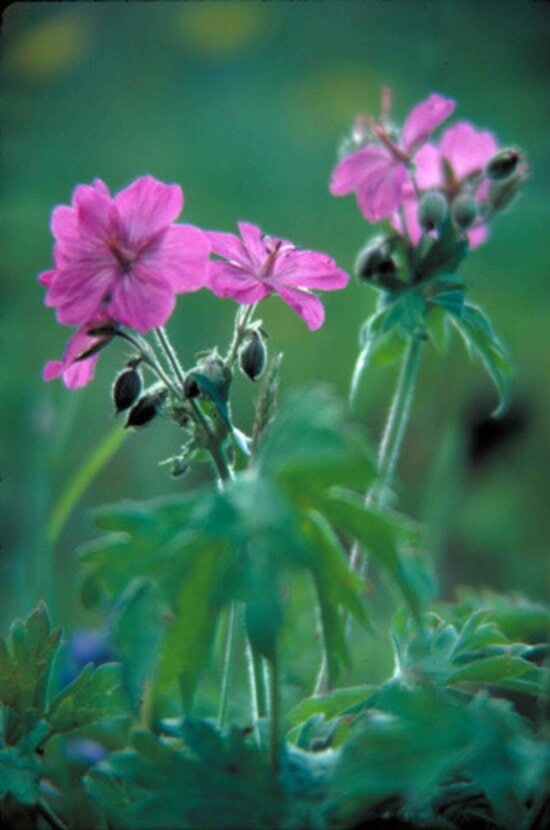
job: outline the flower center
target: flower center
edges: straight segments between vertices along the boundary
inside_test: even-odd
[[[124,275],[129,272],[135,260],[135,255],[119,246],[115,240],[111,239],[107,241],[107,247],[112,254]]]
[[[280,248],[282,244],[282,240],[271,240],[266,243],[266,249],[267,257],[263,264],[259,277],[262,279],[270,275],[278,254]]]

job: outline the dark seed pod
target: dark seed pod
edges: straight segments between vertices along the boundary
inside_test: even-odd
[[[187,374],[184,383],[184,394],[186,398],[193,398],[198,396],[200,392],[199,386],[195,378],[191,374]]]
[[[462,230],[469,228],[474,222],[477,216],[478,208],[475,200],[467,194],[463,194],[458,196],[455,200],[452,207],[452,218],[455,225]]]
[[[369,282],[390,289],[395,287],[399,284],[397,276],[397,265],[390,252],[389,246],[385,240],[380,243],[371,245],[361,250],[356,259],[355,266],[355,272],[361,281]]]
[[[143,427],[155,418],[166,397],[166,389],[159,392],[144,394],[130,410],[125,426],[125,428],[132,427]]]
[[[262,373],[265,367],[267,351],[265,344],[259,333],[253,330],[247,343],[240,351],[240,367],[243,372],[250,380],[255,381]]]
[[[129,366],[119,373],[114,382],[112,389],[112,396],[115,406],[117,414],[131,407],[136,402],[140,395],[142,390],[142,378],[140,373],[135,366]]]

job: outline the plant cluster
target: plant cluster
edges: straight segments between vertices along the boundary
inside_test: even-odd
[[[545,784],[550,765],[544,723],[549,678],[544,638],[550,610],[523,598],[471,593],[448,605],[436,601],[435,575],[422,527],[391,504],[391,486],[406,430],[423,351],[430,342],[443,354],[453,327],[484,365],[499,391],[499,412],[506,408],[511,370],[507,353],[484,311],[465,298],[469,287],[457,270],[469,250],[486,241],[493,218],[513,200],[528,172],[522,152],[500,147],[492,134],[463,121],[445,129],[438,141],[431,136],[453,113],[455,102],[435,93],[412,109],[400,130],[392,120],[390,92],[384,90],[379,120],[360,115],[343,144],[329,187],[334,196],[355,193],[363,217],[381,228],[356,257],[356,276],[379,291],[378,307],[364,322],[351,388],[352,402],[371,360],[401,359],[396,389],[376,458],[341,402],[325,387],[302,388],[278,404],[282,354],[267,359],[267,333],[256,313],[260,302],[276,294],[315,331],[325,319],[317,291],[344,289],[349,278],[328,254],[302,249],[247,222],[238,222],[239,236],[175,223],[184,203],[181,187],[143,176],[113,197],[102,181],[76,187],[71,206],[57,206],[52,215],[54,268],[39,276],[60,324],[76,327],[61,360],[46,363],[44,379],[61,378],[70,390],[91,382],[100,352],[116,340],[130,349],[111,389],[115,411],[145,441],[147,426],[162,414],[179,428],[182,442],[167,463],[174,477],[183,476],[191,465],[208,459],[216,481],[173,496],[98,508],[93,518],[102,535],[81,549],[83,604],[106,616],[114,662],[89,663],[64,686],[52,669],[61,641],[42,603],[0,643],[0,816],[6,826],[129,828],[325,828],[398,826],[447,830],[464,827],[542,830],[550,810]],[[198,351],[195,365],[185,369],[165,327],[179,294],[204,288],[239,304],[230,345]],[[371,629],[367,564],[384,576],[396,593],[398,605],[389,634],[394,670],[383,683],[354,685],[345,684],[352,657],[353,625]],[[311,648],[319,648],[319,666],[308,697],[285,709],[284,689],[293,592],[303,585]],[[230,399],[237,368],[253,382],[261,378],[250,436],[234,423]],[[243,711],[243,666],[247,677],[247,708]]]

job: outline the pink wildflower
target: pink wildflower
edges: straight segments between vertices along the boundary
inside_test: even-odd
[[[411,110],[404,124],[399,145],[394,142],[381,124],[370,122],[371,131],[378,141],[368,144],[340,161],[334,169],[330,185],[330,192],[337,197],[355,192],[359,207],[364,217],[371,222],[376,222],[388,217],[396,211],[404,200],[409,179],[409,166],[432,131],[450,116],[454,110],[455,102],[435,93]]]
[[[321,302],[309,289],[330,290],[343,288],[347,284],[349,276],[337,267],[335,261],[325,254],[296,248],[293,244],[285,240],[264,235],[256,225],[240,222],[238,226],[242,239],[232,234],[210,231],[208,236],[212,245],[212,252],[224,259],[212,262],[210,268],[210,287],[219,297],[230,297],[240,304],[253,304],[275,292],[303,319],[310,330],[314,330],[321,326],[324,320],[324,310]]]
[[[458,122],[444,132],[438,145],[426,144],[419,150],[415,158],[416,166],[415,178],[418,189],[422,191],[433,188],[441,189],[451,202],[467,184],[465,180],[482,173],[486,165],[498,151],[498,144],[492,133],[478,130],[467,122]],[[422,232],[418,219],[418,201],[410,184],[406,189],[403,204],[408,236],[413,244],[417,244]],[[487,239],[487,225],[480,224],[467,231],[468,242],[472,249],[480,245]],[[487,198],[488,190],[487,178],[472,182],[472,194],[480,205]],[[399,232],[403,233],[402,218],[397,214],[391,218],[391,223]]]
[[[61,361],[49,361],[43,368],[43,380],[48,381],[61,376],[66,387],[70,389],[75,389],[85,386],[93,379],[98,358],[97,353],[81,360],[76,358],[108,339],[103,335],[92,336],[87,333],[89,329],[107,323],[106,319],[102,318],[81,327],[71,336],[68,342]]]
[[[95,180],[92,186],[79,185],[74,192],[72,206],[59,206],[53,211],[51,225],[55,239],[53,272],[46,272],[47,287],[46,304],[57,308],[57,321],[70,325],[81,325],[98,316],[104,316],[142,332],[164,324],[172,312],[175,302],[175,294],[197,290],[205,284],[210,247],[205,233],[194,226],[172,224],[183,208],[183,194],[179,185],[167,185],[148,175],[138,179],[112,198],[102,180]]]

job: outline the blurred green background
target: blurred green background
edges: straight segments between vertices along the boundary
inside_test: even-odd
[[[337,146],[358,111],[378,113],[381,85],[391,86],[399,118],[434,89],[458,101],[456,116],[493,130],[504,145],[512,143],[524,148],[532,172],[521,200],[495,224],[489,243],[469,256],[463,271],[474,283],[470,298],[484,305],[513,354],[517,375],[509,436],[473,462],[469,450],[474,420],[488,416],[497,399],[481,367],[470,364],[457,338],[446,359],[427,354],[396,486],[402,508],[429,522],[440,561],[441,591],[449,599],[462,583],[524,593],[536,599],[547,595],[546,540],[550,526],[547,481],[550,394],[548,383],[548,151],[549,5],[523,0],[371,1],[352,2],[16,3],[4,12],[2,36],[2,304],[2,517],[0,561],[0,623],[26,612],[42,590],[41,577],[54,557],[56,617],[61,624],[98,622],[80,610],[76,547],[94,535],[87,512],[91,506],[124,498],[145,498],[176,491],[206,476],[204,469],[185,482],[171,480],[157,462],[178,449],[177,428],[166,422],[129,437],[76,506],[52,553],[44,541],[44,528],[63,487],[113,425],[109,386],[125,354],[116,344],[100,360],[95,382],[77,393],[40,379],[43,362],[60,356],[68,334],[45,306],[36,273],[51,266],[50,212],[56,204],[69,202],[74,185],[101,176],[115,192],[143,173],[184,186],[186,203],[183,220],[211,229],[232,230],[237,220],[249,220],[302,246],[326,251],[350,271],[357,250],[374,231],[360,217],[353,198],[332,199],[327,188]],[[284,304],[272,299],[261,309],[272,352],[285,351],[282,390],[315,379],[329,382],[345,397],[357,348],[357,331],[376,302],[375,292],[352,281],[348,290],[326,296],[326,326],[313,334]],[[204,291],[181,298],[168,328],[187,366],[199,349],[228,342],[235,306]],[[366,377],[356,415],[374,441],[380,433],[396,376],[396,367],[376,367]],[[255,389],[243,377],[236,381],[234,412],[240,427],[249,428]]]

